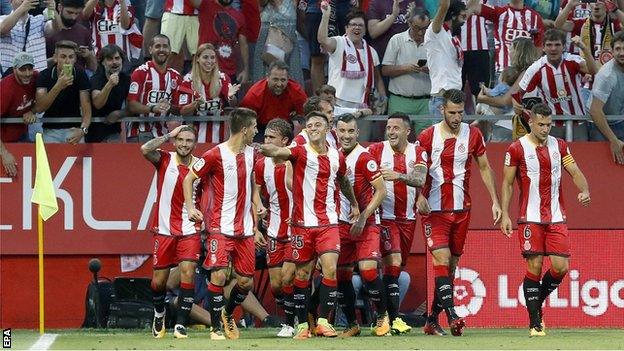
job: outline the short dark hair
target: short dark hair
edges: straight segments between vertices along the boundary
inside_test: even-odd
[[[106,59],[108,58],[112,58],[115,54],[119,54],[123,62],[124,60],[125,62],[126,58],[125,54],[123,51],[118,45],[114,44],[108,44],[100,49],[98,52],[98,62],[101,63]]]
[[[279,118],[275,118],[270,120],[266,126],[265,130],[273,130],[279,133],[282,137],[286,137],[289,143],[293,138],[293,129],[292,125],[283,119]]]
[[[78,45],[74,42],[69,40],[60,40],[55,43],[55,52],[59,50],[60,49],[71,49],[75,51],[78,49]]]
[[[164,34],[159,33],[159,34],[154,35],[151,40],[149,45],[150,47],[154,45],[156,39],[159,38],[163,38],[167,40],[168,44],[170,44],[170,38]]]
[[[352,19],[358,18],[362,18],[366,25],[367,20],[365,12],[357,8],[355,8],[348,12],[345,18],[345,22],[347,26],[348,25]]]
[[[60,0],[59,2],[63,7],[76,8],[84,8],[85,6],[85,1],[83,0]]]
[[[534,105],[533,105],[531,109],[532,115],[539,115],[547,117],[552,115],[552,109],[545,103],[538,103]]]
[[[243,128],[251,126],[253,120],[255,120],[257,116],[256,112],[250,109],[246,108],[239,107],[234,109],[230,114],[230,130],[231,134],[235,134],[240,132]]]
[[[614,47],[616,42],[624,42],[624,31],[618,31],[612,38],[611,43],[612,47]]]
[[[191,125],[183,125],[181,129],[179,130],[178,135],[182,132],[191,132],[195,137],[196,140],[197,138],[197,130]]]
[[[283,70],[287,70],[285,71],[289,72],[289,67],[284,61],[278,60],[274,60],[276,61],[271,62],[269,66],[267,71],[267,75],[269,75],[273,69]]]
[[[356,126],[357,124],[357,119],[354,114],[350,113],[345,113],[343,114],[342,114],[337,117],[337,121],[340,122],[349,123],[353,121],[356,121]]]
[[[323,85],[317,89],[316,94],[317,95],[319,95],[323,93],[328,94],[335,96],[336,94],[336,90],[333,86],[326,84]]]
[[[312,118],[317,117],[322,118],[329,126],[329,122],[326,115],[318,111],[313,111],[309,113],[305,116],[306,123]]]
[[[545,32],[543,41],[544,43],[548,41],[558,41],[565,45],[567,40],[565,31],[560,30],[555,28],[551,28]]]
[[[466,6],[462,1],[458,0],[452,0],[449,6],[449,8],[444,19],[444,21],[448,21],[460,15],[462,11],[466,11]]]
[[[310,96],[306,101],[303,106],[304,115],[306,115],[313,111],[315,111],[320,112],[321,110],[320,105],[322,101],[329,103],[331,106],[331,102],[325,99],[323,99],[317,96]]]
[[[411,125],[411,121],[409,117],[406,113],[400,112],[396,112],[388,116],[387,120],[394,119],[401,119],[408,127]]]
[[[449,89],[444,92],[442,98],[443,96],[443,104],[444,106],[448,105],[449,102],[456,104],[461,104],[465,103],[466,99],[465,93],[462,91],[458,89]]]

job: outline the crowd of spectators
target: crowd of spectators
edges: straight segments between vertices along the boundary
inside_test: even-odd
[[[589,116],[574,123],[574,140],[607,140],[618,163],[624,163],[624,121],[605,119],[605,115],[624,115],[624,35],[622,31],[624,0],[580,1],[500,0],[172,0],[1,0],[0,21],[1,117],[22,117],[25,124],[2,124],[0,148],[3,164],[9,174],[14,159],[3,143],[32,141],[34,132],[41,131],[46,142],[143,142],[183,122],[186,116],[223,116],[228,107],[243,106],[257,111],[259,130],[274,117],[298,121],[307,98],[318,94],[331,101],[335,114],[355,113],[357,117],[398,112],[411,114],[414,134],[433,123],[422,116],[440,116],[438,107],[445,89],[463,89],[474,98],[468,103],[466,113],[517,115],[522,124],[523,108],[536,99],[546,102],[557,115]],[[489,141],[511,141],[514,120],[507,117],[496,122],[476,121]],[[228,136],[224,121],[194,123],[200,132],[200,142],[221,142]],[[368,120],[360,124],[363,139],[378,139],[384,130]],[[180,116],[165,122],[119,122],[125,116],[169,116]],[[81,123],[54,122],[61,117],[81,117]],[[560,123],[553,128],[553,134],[563,137],[564,129]],[[91,117],[104,117],[107,122],[91,123]]]

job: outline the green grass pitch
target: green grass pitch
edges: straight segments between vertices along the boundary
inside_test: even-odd
[[[189,330],[189,338],[184,340],[174,339],[170,330],[164,339],[152,339],[150,331],[122,330],[48,330],[47,333],[59,334],[49,349],[76,349],[89,350],[93,349],[132,350],[224,349],[235,350],[239,349],[252,350],[272,349],[277,350],[294,350],[379,349],[384,350],[417,349],[620,349],[624,349],[624,329],[547,329],[547,337],[529,338],[527,329],[467,329],[463,337],[442,337],[424,336],[420,329],[415,329],[409,334],[398,336],[375,337],[369,336],[368,329],[363,329],[362,336],[348,339],[332,338],[314,338],[302,341],[275,337],[277,329],[241,329],[241,340],[210,341],[208,330]],[[13,330],[13,349],[27,349],[39,339],[37,331]]]

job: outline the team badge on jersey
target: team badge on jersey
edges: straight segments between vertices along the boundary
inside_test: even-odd
[[[132,82],[130,85],[129,89],[129,93],[134,94],[138,93],[139,89],[139,84],[136,82]]]
[[[193,164],[193,170],[197,172],[201,170],[205,164],[205,160],[202,158]]]
[[[373,160],[369,160],[367,164],[367,168],[370,172],[374,172],[377,171],[377,165],[375,161]]]

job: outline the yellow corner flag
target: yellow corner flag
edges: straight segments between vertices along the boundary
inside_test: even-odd
[[[44,285],[43,236],[43,221],[47,220],[58,211],[58,205],[53,182],[46,152],[41,133],[36,133],[36,167],[35,184],[31,202],[39,204],[38,215],[38,238],[39,294],[39,331],[42,336],[45,331],[44,323],[45,319],[44,315],[45,311],[44,296]]]
[[[36,133],[36,166],[35,185],[31,200],[34,203],[39,204],[39,212],[43,220],[47,220],[58,211],[58,205],[53,182],[46,152],[41,133]]]

